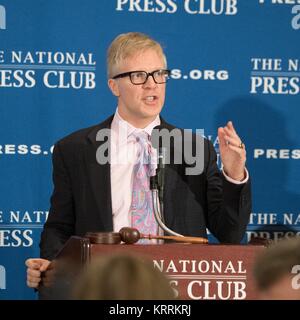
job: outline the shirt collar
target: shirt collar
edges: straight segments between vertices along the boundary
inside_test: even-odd
[[[141,128],[137,128],[133,126],[122,118],[119,113],[117,107],[111,126],[111,128],[114,133],[118,133],[119,132],[119,128],[122,127],[122,132],[124,128],[125,131],[126,129],[127,134],[127,138],[135,131],[144,131],[150,136],[151,136],[153,128],[157,126],[161,123],[159,115],[146,127],[142,129]]]

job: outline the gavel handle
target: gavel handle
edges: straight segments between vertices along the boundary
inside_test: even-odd
[[[145,235],[147,234],[141,234],[140,237],[146,239],[155,239],[172,240],[178,242],[192,243],[195,244],[203,244],[208,243],[208,239],[200,237],[189,237],[183,236],[185,237],[174,236],[150,235],[152,234]]]

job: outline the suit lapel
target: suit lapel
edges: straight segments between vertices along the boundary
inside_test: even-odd
[[[109,163],[101,164],[97,163],[96,155],[98,148],[103,145],[106,141],[96,141],[97,133],[102,129],[109,129],[113,118],[112,116],[106,120],[98,126],[97,126],[88,134],[87,139],[88,139],[87,144],[85,155],[85,159],[90,183],[91,187],[91,191],[95,199],[98,209],[99,215],[99,219],[101,219],[105,229],[104,231],[112,231],[113,229],[112,209],[111,188],[110,165]]]

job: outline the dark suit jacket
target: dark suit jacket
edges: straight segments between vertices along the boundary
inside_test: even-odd
[[[75,132],[56,143],[53,153],[53,173],[54,189],[51,199],[51,206],[47,222],[45,223],[40,242],[41,258],[52,259],[68,239],[72,235],[84,236],[87,231],[113,231],[110,174],[110,164],[99,165],[96,159],[96,150],[103,142],[96,141],[97,132],[101,129],[110,128],[113,117],[111,116],[101,124]],[[208,228],[219,241],[229,243],[239,243],[244,235],[251,209],[250,179],[247,184],[236,185],[227,181],[219,171],[216,162],[216,154],[213,146],[208,140],[204,138],[204,172],[199,175],[185,175],[185,170],[189,165],[184,163],[179,165],[172,163],[167,166],[165,176],[164,209],[165,221],[167,226],[177,232],[185,235],[206,237],[206,228]],[[162,120],[162,126],[170,130],[175,128]]]

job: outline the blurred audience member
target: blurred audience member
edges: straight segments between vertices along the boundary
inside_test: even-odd
[[[277,242],[269,246],[258,258],[254,267],[254,276],[259,293],[261,299],[278,300],[300,300],[300,237],[295,237],[293,238],[280,240]]]
[[[158,270],[148,261],[143,261],[136,257],[128,255],[113,255],[113,256],[97,258],[91,262],[77,282],[73,291],[73,298],[81,300],[168,300],[175,299],[174,293],[165,275]]]

